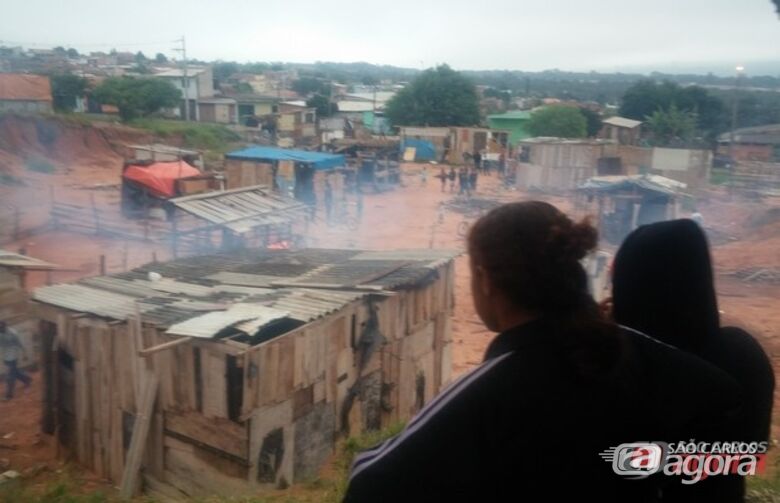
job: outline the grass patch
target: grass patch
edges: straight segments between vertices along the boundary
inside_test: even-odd
[[[354,457],[358,452],[370,448],[392,436],[398,434],[404,427],[404,423],[399,423],[382,430],[367,432],[341,442],[325,476],[292,486],[288,489],[247,497],[209,497],[192,500],[198,503],[340,503],[343,499],[347,486],[349,470]],[[119,503],[118,495],[114,493],[95,492],[83,495],[81,488],[82,482],[67,467],[56,479],[45,484],[37,484],[19,479],[0,485],[0,503]],[[155,499],[144,496],[134,499],[133,503],[159,503]]]
[[[146,130],[159,137],[178,136],[183,137],[185,146],[191,148],[214,151],[223,153],[230,149],[230,144],[241,140],[240,136],[222,125],[145,118],[131,121],[129,125],[137,128]]]
[[[28,170],[40,173],[51,174],[55,172],[56,170],[55,166],[50,162],[44,159],[40,158],[31,158],[26,161],[25,166]]]

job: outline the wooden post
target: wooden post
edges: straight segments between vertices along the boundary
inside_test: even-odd
[[[100,235],[100,219],[95,202],[94,193],[90,193],[90,198],[93,214],[95,225],[95,233]]]
[[[120,498],[126,501],[132,499],[138,484],[138,476],[149,430],[152,413],[157,394],[158,378],[154,373],[146,373],[143,392],[136,416],[130,444],[127,455],[120,490]]]
[[[100,265],[99,267],[101,276],[106,275],[106,258],[104,254],[101,254],[99,259]]]
[[[125,240],[124,244],[122,256],[123,266],[123,272],[126,272],[128,267],[128,242],[126,241]]]
[[[152,251],[152,261],[153,263],[157,263],[158,261],[156,251]]]
[[[20,221],[20,211],[18,206],[14,206],[14,239],[19,241],[20,237],[21,224]]]
[[[178,231],[177,222],[175,218],[171,221],[172,229],[172,237],[171,235],[172,243],[172,252],[173,258],[178,258]]]

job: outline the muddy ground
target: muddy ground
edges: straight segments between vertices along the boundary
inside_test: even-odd
[[[58,164],[55,174],[34,173],[17,166],[13,172],[23,180],[24,185],[0,186],[0,222],[13,221],[18,207],[22,239],[3,244],[3,248],[14,250],[25,248],[30,255],[59,264],[68,270],[58,271],[47,277],[45,273],[30,273],[28,285],[31,289],[48,281],[62,282],[97,274],[101,253],[107,256],[107,272],[118,272],[150,261],[154,252],[161,261],[169,257],[168,247],[139,242],[103,238],[48,229],[48,213],[54,191],[55,200],[94,205],[102,211],[118,214],[120,157],[112,154],[94,158],[85,158],[76,163]],[[731,198],[717,191],[710,191],[699,207],[713,236],[720,305],[725,323],[744,326],[757,337],[772,359],[777,373],[780,369],[780,303],[780,285],[747,282],[729,274],[747,268],[780,268],[780,221],[766,216],[768,208],[780,207],[780,201],[754,201]],[[362,223],[356,233],[339,226],[318,226],[308,238],[308,244],[315,247],[394,248],[441,248],[464,250],[464,242],[456,230],[467,217],[445,208],[456,196],[430,176],[437,171],[430,169],[426,184],[419,177],[419,165],[404,165],[403,187],[385,193],[365,195]],[[0,469],[7,465],[16,470],[38,470],[50,473],[61,465],[55,461],[56,451],[51,438],[37,434],[40,409],[40,375],[34,372],[35,381],[31,389],[22,391],[13,401],[0,403]],[[494,335],[482,326],[470,301],[467,256],[461,255],[456,262],[456,306],[453,317],[454,375],[459,374],[478,364],[488,343]],[[476,197],[501,201],[532,199],[546,199],[565,210],[572,209],[571,201],[562,197],[529,194],[501,188],[496,177],[481,176]],[[780,421],[776,420],[772,436],[777,437]],[[86,487],[97,482],[86,476]],[[354,201],[348,201],[350,210],[354,212]]]

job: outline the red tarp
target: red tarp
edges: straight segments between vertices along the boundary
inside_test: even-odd
[[[153,164],[145,166],[137,165],[129,165],[124,172],[123,177],[142,185],[155,195],[162,197],[173,197],[177,195],[175,192],[175,181],[178,179],[187,178],[200,175],[200,171],[183,161],[175,161],[171,162],[157,162]]]

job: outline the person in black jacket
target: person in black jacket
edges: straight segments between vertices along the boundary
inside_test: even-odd
[[[729,429],[741,403],[739,387],[726,373],[698,358],[639,333],[606,321],[587,291],[587,276],[579,261],[597,244],[596,230],[586,221],[575,223],[551,205],[541,202],[519,202],[497,207],[475,223],[468,239],[474,308],[488,328],[499,333],[489,345],[483,363],[450,385],[421,409],[400,434],[355,457],[345,498],[347,502],[466,501],[659,501],[666,486],[678,481],[661,473],[635,480],[618,474],[601,455],[622,443],[649,441],[719,440]]]
[[[757,341],[742,329],[731,327],[721,328],[709,249],[706,237],[700,226],[691,220],[676,220],[642,226],[628,236],[617,253],[613,268],[613,314],[616,322],[631,327],[707,360],[732,376],[743,387],[744,411],[733,441],[756,442],[769,440],[774,387],[774,375],[770,361]],[[744,477],[729,477],[729,484],[717,484],[717,501],[741,501],[744,496]],[[692,489],[708,489],[705,484]]]

